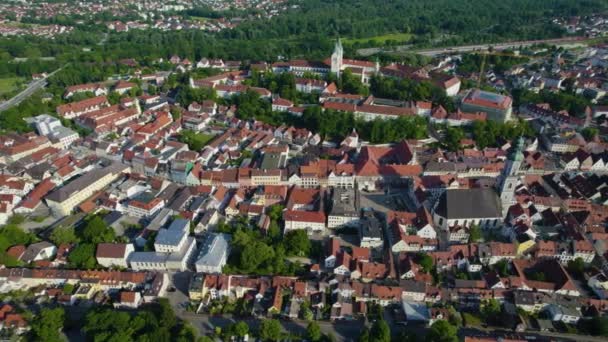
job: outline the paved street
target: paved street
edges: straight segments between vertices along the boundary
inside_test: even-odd
[[[518,338],[530,341],[559,341],[598,342],[605,342],[606,338],[583,335],[579,335],[551,332],[531,332],[515,333],[512,331],[500,329],[486,328],[477,327],[479,328],[461,328],[459,331],[459,335],[474,336],[493,336],[497,337],[504,336],[517,336]]]

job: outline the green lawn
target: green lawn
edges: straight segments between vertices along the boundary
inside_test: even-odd
[[[188,144],[189,148],[194,151],[199,151],[216,136],[195,132],[191,130],[185,130],[181,132],[179,139],[180,142]]]
[[[23,78],[17,77],[12,77],[10,78],[0,78],[0,94],[3,94],[11,92],[17,89],[17,84],[22,81],[23,81]]]
[[[400,42],[408,42],[414,35],[407,33],[394,33],[392,34],[387,34],[379,36],[370,37],[364,38],[348,38],[343,40],[347,44],[362,43],[366,43],[370,41],[370,40],[374,42],[374,44],[384,44],[387,40],[392,40]]]
[[[481,317],[478,316],[470,313],[465,312],[461,314],[463,318],[463,322],[467,327],[476,326],[480,326],[482,325],[482,321]]]

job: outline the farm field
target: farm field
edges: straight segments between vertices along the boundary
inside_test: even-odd
[[[378,36],[362,38],[350,38],[344,39],[344,43],[349,44],[362,43],[366,43],[372,40],[376,44],[383,44],[390,40],[396,41],[401,43],[410,41],[412,39],[413,35],[409,33],[394,33],[388,34]]]
[[[17,77],[11,77],[9,78],[0,78],[0,95],[8,93],[13,91],[17,89],[18,84],[22,81],[23,81],[23,78]]]

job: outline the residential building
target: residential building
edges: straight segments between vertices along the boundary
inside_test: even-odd
[[[487,113],[487,119],[503,123],[511,120],[512,110],[512,100],[510,97],[476,89],[471,89],[463,99],[461,105],[461,111],[472,113],[479,112],[483,112]]]
[[[60,216],[64,216],[68,215],[81,203],[98,191],[104,188],[121,176],[124,172],[128,172],[129,167],[119,163],[114,163],[108,166],[92,170],[71,181],[67,184],[51,192],[45,199],[47,204],[55,215]]]
[[[133,244],[115,243],[101,243],[97,245],[96,255],[97,263],[104,267],[111,268],[119,267],[120,268],[128,268],[128,259],[131,253],[134,252],[134,248]]]
[[[196,257],[195,266],[197,272],[202,273],[221,273],[223,267],[226,263],[230,250],[229,244],[230,240],[230,236],[226,234],[220,234],[206,233],[199,249],[198,256]]]

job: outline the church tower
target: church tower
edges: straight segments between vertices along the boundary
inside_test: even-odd
[[[377,57],[375,61],[375,66],[374,71],[375,75],[379,75],[380,73],[380,63]]]
[[[334,51],[331,56],[331,72],[335,74],[339,77],[342,69],[343,61],[343,49],[340,38],[339,37],[337,42],[335,46]]]
[[[518,181],[518,173],[524,158],[523,152],[524,143],[524,139],[520,136],[512,147],[499,180],[498,187],[500,194],[501,203],[502,207],[503,217],[507,214],[509,208],[514,202],[515,189]]]

